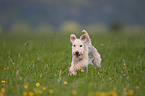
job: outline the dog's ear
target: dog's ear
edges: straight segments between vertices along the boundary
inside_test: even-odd
[[[87,35],[83,35],[80,37],[80,41],[81,40],[84,42],[86,42],[87,37],[85,36]]]
[[[75,39],[77,39],[75,35],[73,34],[71,34],[70,39],[71,42],[73,43]]]

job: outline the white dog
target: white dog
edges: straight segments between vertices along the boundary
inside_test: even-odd
[[[88,71],[88,65],[90,64],[94,65],[95,68],[101,68],[101,59],[100,55],[95,47],[92,46],[90,37],[89,37],[88,33],[84,30],[81,32],[85,33],[79,38],[81,39],[77,39],[75,35],[73,34],[71,34],[70,39],[70,40],[72,44],[72,58],[71,67],[69,68],[70,74],[71,75],[72,73],[75,77],[77,74],[77,72],[75,71],[82,69],[86,71]]]

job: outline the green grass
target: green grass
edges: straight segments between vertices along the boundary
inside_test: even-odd
[[[144,96],[145,92],[144,90],[145,88],[145,34],[114,34],[116,35],[110,34],[90,34],[91,39],[93,44],[98,50],[101,55],[102,59],[102,69],[96,70],[91,64],[89,67],[88,73],[83,73],[79,71],[77,76],[68,76],[69,70],[70,65],[72,56],[71,55],[71,44],[69,38],[71,34],[25,34],[21,35],[15,34],[4,34],[0,36],[0,81],[1,79],[0,85],[0,89],[5,88],[5,92],[0,91],[0,96],[4,95],[5,96],[22,96],[24,92],[33,92],[35,96],[74,96],[73,91],[77,92],[76,96],[124,96],[128,95],[137,96]],[[53,89],[54,93],[50,95],[49,90]],[[40,87],[36,87],[36,82],[40,83]],[[28,89],[23,88],[26,85],[28,85]],[[65,80],[68,84],[62,84]],[[42,87],[46,87],[46,90],[42,90]],[[41,93],[35,94],[36,91]],[[77,33],[77,37],[81,36]],[[135,88],[138,86],[140,88]],[[29,96],[29,94],[26,95]]]

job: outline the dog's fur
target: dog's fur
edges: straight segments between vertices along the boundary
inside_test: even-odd
[[[75,77],[77,74],[77,72],[75,71],[82,69],[86,71],[87,73],[88,69],[88,65],[90,64],[94,65],[95,68],[101,68],[101,59],[100,55],[97,50],[94,46],[92,46],[90,37],[89,37],[88,33],[84,30],[83,31],[82,30],[83,34],[80,38],[81,39],[77,39],[75,35],[73,34],[71,34],[70,39],[70,40],[72,44],[72,58],[71,67],[69,68],[70,74],[71,75],[72,73]]]

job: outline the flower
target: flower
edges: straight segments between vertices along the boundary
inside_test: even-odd
[[[130,71],[130,69],[127,70]]]
[[[37,91],[41,94],[42,94],[42,91],[40,90]]]
[[[53,94],[54,92],[51,88],[49,91],[50,94]]]
[[[24,88],[27,89],[28,89],[28,85],[25,85]]]
[[[127,76],[127,80],[129,77],[130,76]]]
[[[5,88],[1,88],[1,92],[4,93],[5,93]]]
[[[136,89],[139,89],[139,86],[136,86]]]
[[[113,93],[115,94],[112,94],[112,96],[117,96],[117,93]]]
[[[42,90],[46,90],[46,87],[42,87]]]
[[[105,92],[101,92],[101,96],[106,96]]]
[[[7,68],[4,68],[5,71]]]
[[[3,80],[0,81],[3,83],[5,83],[5,81]]]
[[[0,92],[0,96],[4,96],[3,93]]]
[[[134,91],[130,89],[129,91],[128,89],[128,95],[133,95]]]
[[[123,65],[125,66],[127,64],[124,63]]]
[[[40,85],[40,83],[36,83],[36,87],[39,87]]]
[[[75,90],[71,92],[73,93],[71,94],[76,95],[77,93],[77,91]]]
[[[68,84],[66,81],[62,82],[66,85]]]
[[[126,75],[127,74],[124,74],[124,78]]]
[[[23,96],[27,96],[27,92],[23,92]]]
[[[89,93],[88,91],[88,96],[94,96],[94,92],[90,91]]]
[[[29,92],[29,96],[33,96],[33,92]]]
[[[84,72],[84,70],[81,70],[81,72]]]

